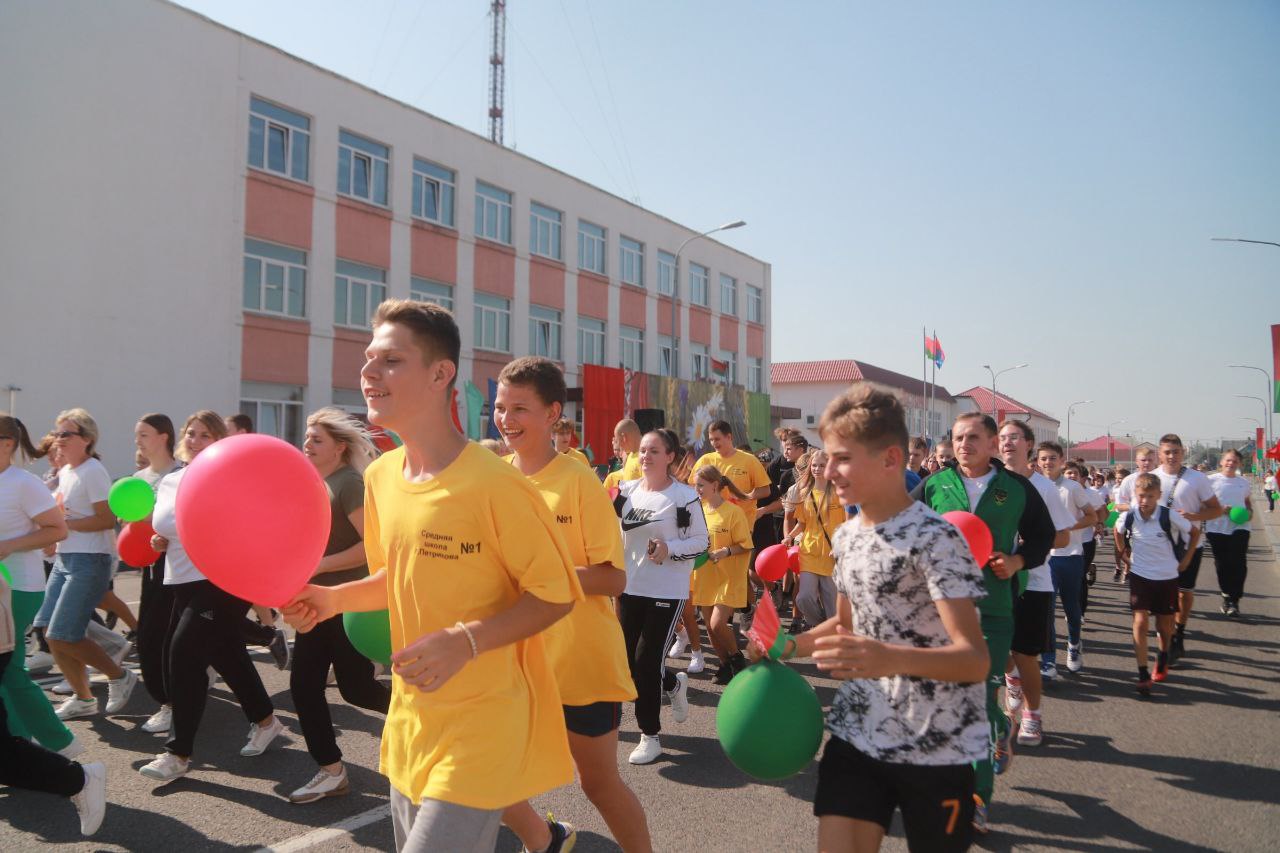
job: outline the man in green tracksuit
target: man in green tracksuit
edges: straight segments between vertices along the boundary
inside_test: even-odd
[[[953,425],[952,440],[957,466],[940,469],[921,482],[911,494],[941,514],[956,510],[973,512],[989,526],[993,539],[993,552],[982,570],[988,596],[977,603],[983,632],[990,656],[990,671],[987,683],[987,708],[993,748],[1002,743],[1005,757],[1009,755],[1010,727],[997,696],[1002,682],[1012,640],[1014,620],[1013,602],[1026,582],[1022,570],[1045,563],[1056,533],[1050,514],[1037,490],[1026,478],[1007,470],[997,458],[997,425],[992,418],[977,411],[961,415]],[[993,796],[995,770],[991,756],[975,765],[975,789],[981,801],[975,811],[974,828],[986,832],[987,809]]]

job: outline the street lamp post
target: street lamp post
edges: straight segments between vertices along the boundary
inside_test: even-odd
[[[1073,412],[1075,406],[1094,402],[1090,399],[1071,403],[1068,408],[1067,415],[1067,441],[1066,454],[1069,459],[1072,444],[1071,439],[1071,428],[1070,423]]]
[[[996,372],[988,363],[982,366],[991,372],[992,414],[993,419],[997,418],[997,408],[996,381],[998,377],[1004,373],[1023,368],[1028,367],[1029,363],[1022,363]]]
[[[668,375],[673,378],[678,378],[679,374],[678,363],[678,342],[679,338],[676,327],[677,315],[677,303],[680,277],[679,272],[680,258],[683,251],[691,242],[718,232],[738,228],[743,226],[747,223],[742,220],[736,220],[687,238],[679,247],[674,257],[671,302],[671,355]]]
[[[1128,422],[1127,419],[1122,418],[1111,422],[1107,425],[1106,432],[1108,442],[1109,464],[1114,465],[1115,463],[1114,455],[1111,449],[1112,447],[1112,435],[1111,431],[1113,426]]]
[[[1263,407],[1263,413],[1265,419],[1269,413],[1270,407],[1265,399],[1251,395],[1243,395],[1237,394],[1236,397],[1239,398],[1252,399],[1258,401]],[[1266,442],[1264,436],[1264,445]]]
[[[1260,426],[1264,431],[1264,444],[1270,445],[1275,436],[1272,421],[1272,413],[1273,405],[1268,405],[1264,399],[1264,408],[1265,412],[1264,421]],[[1232,364],[1227,367],[1254,370],[1262,373],[1267,384],[1266,394],[1269,399],[1276,393],[1271,373],[1263,368],[1250,365],[1238,364]]]

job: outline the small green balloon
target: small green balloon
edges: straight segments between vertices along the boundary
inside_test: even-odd
[[[1112,502],[1107,504],[1107,509],[1109,513],[1113,513],[1116,511],[1114,502]]]
[[[693,565],[693,569],[698,569],[704,565],[709,561],[709,552],[705,551],[696,557]]]
[[[11,574],[6,565],[0,562],[0,577],[3,577],[5,583],[11,587],[13,583]]]
[[[1104,527],[1113,528],[1118,520],[1119,513],[1113,510],[1112,510],[1106,519]]]
[[[342,618],[344,629],[353,646],[363,655],[371,660],[389,667],[392,650],[389,617],[389,613],[386,609],[378,611],[344,613]]]
[[[803,770],[816,755],[823,737],[824,719],[821,705],[813,689],[803,677],[785,664],[764,659],[735,676],[723,693],[716,712],[717,736],[727,756],[736,767],[755,778],[768,781],[785,779]]]
[[[1228,514],[1230,521],[1236,524],[1244,524],[1248,522],[1250,513],[1246,507],[1240,506],[1236,506],[1229,509]]]
[[[111,487],[108,498],[108,503],[112,513],[125,522],[134,522],[147,517],[153,510],[155,503],[155,495],[150,485],[139,477],[131,476],[122,478]]]

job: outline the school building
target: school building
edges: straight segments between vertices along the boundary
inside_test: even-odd
[[[6,153],[0,164],[0,256],[5,304],[0,316],[0,387],[34,431],[44,431],[63,407],[85,406],[100,422],[107,465],[116,474],[132,470],[132,425],[143,412],[163,411],[178,421],[199,407],[251,414],[260,429],[298,443],[305,413],[330,403],[363,414],[358,378],[372,314],[383,298],[402,297],[435,302],[453,310],[463,334],[458,403],[463,424],[483,432],[493,379],[512,357],[539,353],[562,363],[572,390],[570,411],[601,444],[605,421],[649,407],[690,435],[698,418],[729,416],[752,435],[768,432],[770,264],[709,238],[694,240],[676,260],[677,247],[715,222],[688,228],[559,170],[163,0],[17,4],[0,11],[0,105]],[[678,280],[677,363],[672,365],[671,293]]]

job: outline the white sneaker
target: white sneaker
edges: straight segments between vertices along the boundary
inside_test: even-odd
[[[705,661],[703,652],[699,650],[692,652],[691,661],[687,669],[688,674],[697,674],[703,672],[705,668]]]
[[[1042,722],[1040,718],[1023,714],[1021,726],[1017,736],[1017,743],[1022,746],[1038,746],[1042,741]]]
[[[662,749],[657,735],[651,736],[642,734],[639,743],[629,756],[629,763],[637,765],[652,763],[662,754]]]
[[[126,642],[113,652],[109,654],[110,659],[118,666],[121,666],[124,659],[126,658],[132,645]]]
[[[1067,667],[1070,672],[1079,672],[1082,668],[1082,641],[1073,645],[1068,642],[1067,659]]]
[[[74,690],[65,678],[55,684],[50,690],[53,693],[59,695],[70,695],[74,693]]]
[[[676,638],[668,652],[667,657],[679,657],[689,645],[689,640],[688,635],[685,629],[682,627],[678,629]]]
[[[240,751],[241,756],[251,757],[263,754],[274,740],[285,733],[285,728],[278,718],[273,716],[271,724],[265,728],[261,728],[258,724],[251,724],[248,741]]]
[[[291,793],[288,798],[290,802],[299,804],[313,802],[323,798],[343,795],[349,792],[349,782],[346,770],[344,765],[337,774],[332,774],[321,767],[316,774],[307,784]]]
[[[94,698],[83,700],[75,696],[71,696],[60,704],[56,710],[56,716],[61,720],[65,720],[96,715],[98,711],[98,700]]]
[[[81,791],[70,797],[80,816],[80,827],[82,835],[91,836],[99,829],[105,814],[105,788],[107,771],[105,765],[101,763],[82,764],[84,776],[84,786]]]
[[[1010,714],[1014,714],[1018,712],[1023,704],[1024,698],[1021,682],[1012,685],[1006,678],[1006,708]]]
[[[105,708],[106,712],[112,714],[120,712],[127,704],[132,693],[139,680],[137,673],[130,669],[124,669],[122,677],[108,681],[108,698]]]
[[[186,774],[190,767],[190,762],[168,752],[157,754],[154,760],[140,768],[139,773],[151,779],[166,783],[174,780]]]
[[[170,729],[172,725],[172,707],[167,705],[162,705],[159,710],[152,715],[141,727],[142,730],[149,733],[167,733]]]
[[[72,759],[80,755],[86,750],[83,742],[73,735],[72,741],[65,747],[57,751],[58,754],[68,759]]]
[[[55,663],[52,655],[48,652],[38,650],[30,656],[26,657],[25,662],[26,669],[31,672],[50,669]]]
[[[682,723],[688,718],[689,708],[687,695],[688,689],[688,682],[687,675],[683,672],[676,673],[677,687],[667,695],[671,703],[672,717],[676,723]]]

